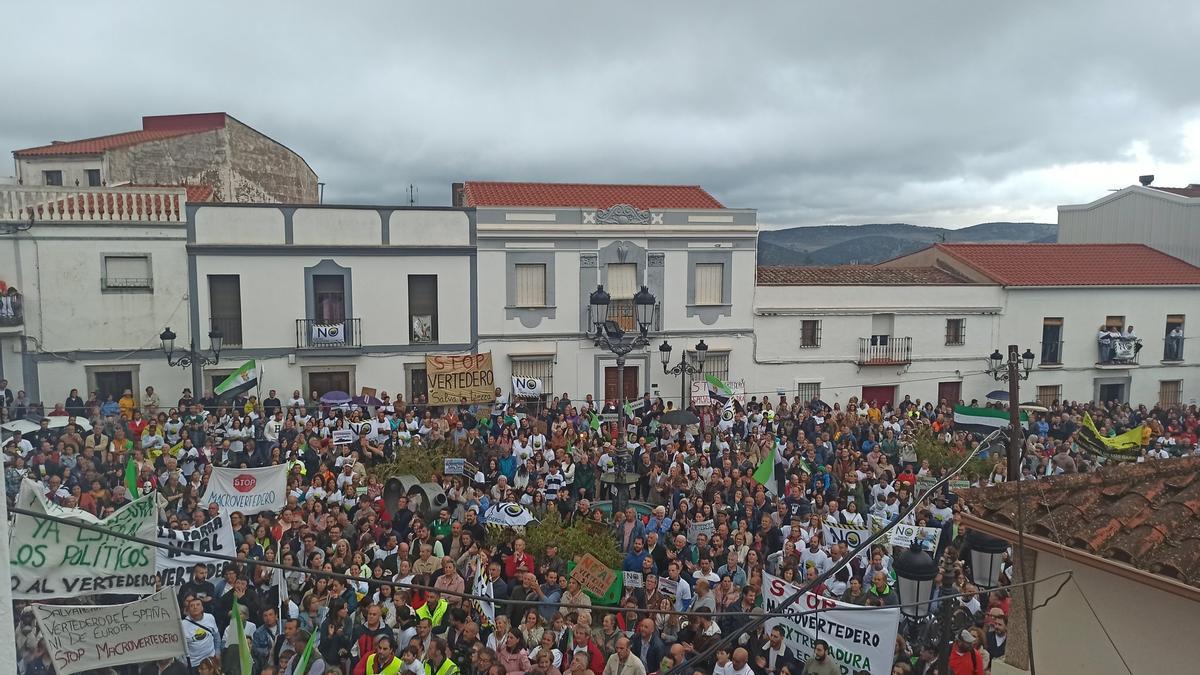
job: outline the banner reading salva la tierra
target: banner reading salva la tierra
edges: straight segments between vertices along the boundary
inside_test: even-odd
[[[156,568],[163,586],[181,585],[192,579],[192,572],[197,564],[207,565],[209,579],[218,579],[225,566],[225,562],[211,558],[208,554],[214,553],[232,556],[236,555],[233,532],[228,514],[222,513],[200,526],[187,530],[178,530],[162,527],[158,531],[158,540],[162,543],[190,550],[194,553],[183,553],[160,548],[156,552]]]
[[[768,629],[779,626],[783,629],[786,644],[802,659],[807,660],[813,655],[813,644],[819,637],[830,645],[830,656],[840,666],[843,674],[864,670],[874,675],[891,675],[900,611],[898,607],[878,609],[870,611],[844,611],[854,606],[809,592],[787,607],[782,607],[783,601],[800,589],[773,575],[764,574],[764,594],[767,612],[825,610],[817,613],[794,617],[774,617],[767,622]]]
[[[154,556],[150,546],[71,525],[19,513],[13,523],[10,541],[10,552],[13,598],[19,600],[42,600],[54,598],[68,598],[97,593],[124,594],[147,594],[155,591]],[[124,506],[103,520],[84,510],[62,507],[47,501],[39,484],[24,478],[16,502],[16,506],[35,512],[99,526],[111,531],[152,540],[156,536],[157,512],[154,493],[148,494]]]
[[[214,502],[226,513],[237,511],[247,515],[253,515],[265,510],[278,514],[286,504],[287,484],[287,465],[277,465],[260,468],[239,468],[213,467],[208,487],[202,499],[201,506],[206,507]]]
[[[185,650],[181,632],[181,620],[174,587],[168,587],[143,599],[119,605],[80,606],[32,604],[34,615],[58,675],[70,675],[79,671],[152,661],[182,656]]]
[[[470,355],[426,355],[426,371],[428,386],[428,403],[434,405],[456,405],[465,401],[469,403],[493,402],[495,398],[495,386],[492,356],[491,351],[483,353]]]

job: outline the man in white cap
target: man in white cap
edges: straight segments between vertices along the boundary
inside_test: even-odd
[[[949,658],[949,675],[984,675],[984,659],[978,650],[975,637],[969,630],[963,629],[952,647]]]

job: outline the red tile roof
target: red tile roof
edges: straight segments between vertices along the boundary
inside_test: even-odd
[[[143,117],[143,129],[139,130],[67,142],[56,141],[48,145],[13,151],[15,157],[27,157],[73,155],[91,155],[100,154],[108,150],[158,140],[218,129],[225,126],[226,113],[203,113],[182,115],[152,116]]]
[[[935,244],[936,248],[1003,285],[1012,286],[1081,286],[1200,285],[1200,268],[1142,244]]]
[[[1193,183],[1185,187],[1164,187],[1150,186],[1153,189],[1178,195],[1190,198],[1200,198],[1200,184]]]
[[[841,265],[837,266],[766,266],[757,268],[757,284],[765,286],[827,285],[938,285],[970,283],[966,279],[948,271],[932,267],[886,268],[869,265]]]
[[[604,209],[619,204],[628,204],[642,210],[657,209],[720,209],[724,206],[700,186],[639,185],[470,181],[464,183],[464,206],[549,207],[588,208]]]
[[[1026,532],[1062,545],[1126,564],[1200,588],[1200,456],[1107,466],[1094,473],[1066,474],[1021,483],[1026,507]],[[1015,529],[1017,524],[1016,483],[1003,483],[994,486],[963,491],[961,495],[976,518]]]

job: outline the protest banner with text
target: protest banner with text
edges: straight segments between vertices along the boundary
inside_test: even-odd
[[[160,526],[157,539],[162,543],[187,549],[193,553],[183,553],[159,548],[156,552],[156,569],[164,586],[181,585],[192,579],[192,572],[197,564],[204,564],[208,569],[208,579],[218,579],[227,563],[214,559],[207,554],[214,553],[232,556],[236,554],[232,525],[227,514],[222,513],[198,527],[187,530],[176,530]]]
[[[446,356],[447,355],[426,355],[426,370],[428,386],[428,403],[432,405],[457,405],[463,402],[472,403],[491,402],[495,401],[495,384],[491,351],[479,354]]]
[[[145,598],[127,604],[83,606],[32,604],[33,612],[56,672],[60,675],[69,675],[81,671],[137,663],[145,663],[184,655],[184,644],[181,632],[181,620],[174,587],[167,587]]]
[[[278,513],[286,505],[288,465],[284,464],[259,468],[241,468],[213,467],[208,486],[201,500],[201,507],[214,503],[218,504],[224,513],[237,511],[247,515],[253,515],[263,511]]]
[[[900,614],[899,607],[879,609],[867,612],[846,610],[857,607],[809,592],[787,607],[782,602],[798,591],[798,587],[770,574],[764,574],[764,589],[765,609],[768,613],[786,611],[803,612],[817,610],[821,612],[799,616],[781,616],[770,619],[766,625],[769,629],[778,626],[782,628],[786,644],[804,661],[813,656],[815,639],[823,639],[830,645],[829,655],[845,674],[864,670],[874,675],[890,675]]]
[[[10,541],[11,584],[14,600],[41,600],[55,598],[68,598],[97,593],[124,594],[147,594],[155,591],[155,558],[150,546],[114,536],[20,513],[13,522]],[[118,533],[153,540],[157,532],[156,495],[148,494],[124,506],[103,521],[87,511],[62,507],[47,501],[40,485],[24,478],[15,504],[21,508],[103,528]]]

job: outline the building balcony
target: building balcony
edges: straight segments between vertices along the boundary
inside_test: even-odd
[[[1101,369],[1125,369],[1138,367],[1140,351],[1142,347],[1141,341],[1135,338],[1126,339],[1122,338],[1108,341],[1097,341],[1098,357],[1095,366]]]
[[[618,327],[627,332],[637,332],[637,321],[636,306],[632,299],[615,299],[610,302],[607,318],[617,323]],[[651,325],[649,331],[662,331],[662,316],[661,303],[655,303]]]
[[[1176,337],[1167,336],[1165,339],[1162,362],[1169,364],[1183,363],[1184,359],[1184,337],[1180,336]]]
[[[905,365],[912,362],[912,337],[878,336],[859,338],[859,354],[856,363],[860,366],[882,366]]]
[[[86,222],[90,223],[111,222],[155,222],[186,223],[187,190],[182,187],[172,188],[130,187],[73,188],[65,187],[7,185],[0,187],[0,223],[23,224],[45,222]]]
[[[347,318],[340,322],[320,321],[308,319],[296,319],[296,344],[298,349],[329,349],[358,348],[362,347],[361,338],[361,318]]]
[[[0,292],[0,334],[18,334],[22,332],[24,320],[23,313],[24,296],[13,288],[9,288]]]

